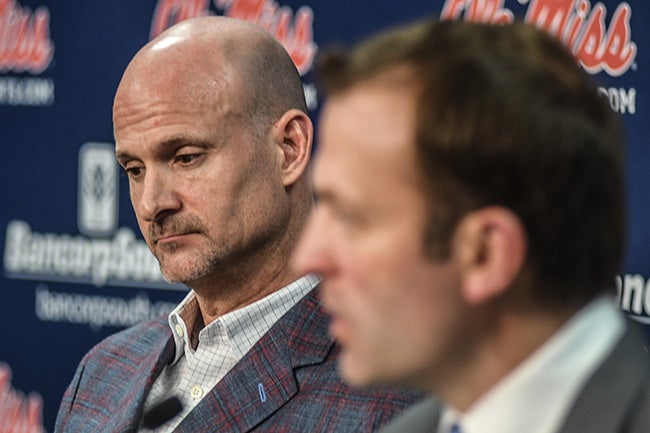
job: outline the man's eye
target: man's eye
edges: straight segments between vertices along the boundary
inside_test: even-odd
[[[132,178],[136,178],[141,175],[142,171],[142,167],[126,167],[128,168],[124,168],[124,170],[128,177]]]
[[[199,154],[184,154],[176,156],[176,159],[178,162],[185,165],[190,164],[196,160],[199,156]]]
[[[357,224],[358,222],[358,218],[353,214],[349,212],[339,212],[337,215],[339,221],[348,226],[352,226]]]
[[[341,208],[337,208],[334,213],[337,220],[343,225],[350,227],[354,227],[359,226],[361,222],[361,218],[359,214],[355,212],[348,209]]]

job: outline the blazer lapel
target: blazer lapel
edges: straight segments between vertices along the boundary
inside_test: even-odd
[[[334,343],[327,335],[328,319],[321,306],[318,295],[318,289],[314,289],[276,323],[244,357],[212,390],[182,422],[174,432],[180,433],[220,431],[227,425],[228,431],[239,432],[248,432],[278,410],[298,392],[298,384],[293,370],[302,366],[323,363]]]
[[[643,354],[643,339],[638,333],[633,324],[629,324],[628,329],[619,341],[610,355],[596,371],[582,390],[570,412],[560,433],[574,433],[578,432],[601,433],[610,433],[619,431],[625,420],[626,413],[634,403],[648,377],[649,369],[647,358]]]
[[[147,352],[144,358],[140,358],[137,354],[139,347],[134,347],[131,353],[133,362],[137,362],[134,374],[130,377],[121,378],[124,382],[123,396],[114,411],[119,416],[113,416],[104,427],[103,432],[108,433],[129,433],[136,432],[142,417],[145,398],[149,392],[156,378],[168,362],[173,358],[175,346],[173,337],[165,321],[160,332],[155,334],[156,342],[147,341]]]

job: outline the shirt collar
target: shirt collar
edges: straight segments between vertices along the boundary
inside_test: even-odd
[[[198,336],[200,344],[213,340],[226,332],[228,337],[232,342],[232,349],[238,360],[269,330],[271,326],[319,283],[320,279],[316,275],[310,274],[298,279],[288,285],[253,303],[223,315],[199,331]],[[184,354],[186,345],[190,347],[190,336],[193,331],[193,327],[200,313],[195,294],[192,289],[182,301],[169,315],[169,324],[174,338],[176,351],[171,364],[175,364]]]
[[[477,402],[469,411],[459,416],[464,433],[474,433],[484,431],[498,431],[502,433],[547,433],[557,431],[581,388],[605,357],[609,354],[624,331],[625,325],[620,313],[611,299],[603,297],[593,301],[571,318],[556,334]],[[446,419],[452,419],[457,416],[452,412]],[[446,412],[440,421],[445,420]]]

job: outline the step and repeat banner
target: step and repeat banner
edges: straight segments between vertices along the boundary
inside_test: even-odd
[[[600,93],[625,120],[629,142],[628,176],[631,231],[625,272],[615,277],[621,308],[650,331],[650,75],[650,4],[645,0],[623,2],[615,0],[414,0],[406,3],[387,0],[340,1],[336,0],[114,0],[110,1],[0,0],[0,182],[3,192],[0,208],[0,244],[2,260],[0,279],[0,430],[4,432],[52,432],[60,399],[82,355],[104,337],[133,324],[168,312],[187,293],[185,286],[166,284],[140,235],[129,201],[127,182],[115,163],[111,116],[113,93],[129,60],[142,45],[175,22],[210,13],[251,20],[275,35],[285,46],[300,70],[311,114],[317,117],[320,100],[311,71],[315,55],[329,44],[349,44],[381,28],[433,14],[449,19],[502,23],[518,18],[537,24],[570,44],[581,66],[600,81]]]

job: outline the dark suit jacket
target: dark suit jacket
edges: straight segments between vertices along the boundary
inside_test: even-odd
[[[650,360],[643,349],[644,341],[635,327],[631,324],[610,354],[590,378],[578,396],[558,433],[650,433]],[[442,406],[432,397],[406,411],[387,426],[380,433],[436,433]]]
[[[392,389],[356,390],[343,383],[337,371],[338,347],[327,334],[328,321],[316,289],[307,295],[278,321],[247,354],[203,399],[181,423],[175,431],[180,433],[235,432],[263,431],[268,432],[371,432],[417,399],[419,395],[404,390]],[[174,357],[174,341],[165,317],[131,328],[109,337],[91,350],[82,360],[70,385],[63,396],[56,423],[55,433],[126,433],[135,431],[141,419],[144,401],[154,381],[166,364]],[[265,396],[260,392],[261,383]]]

